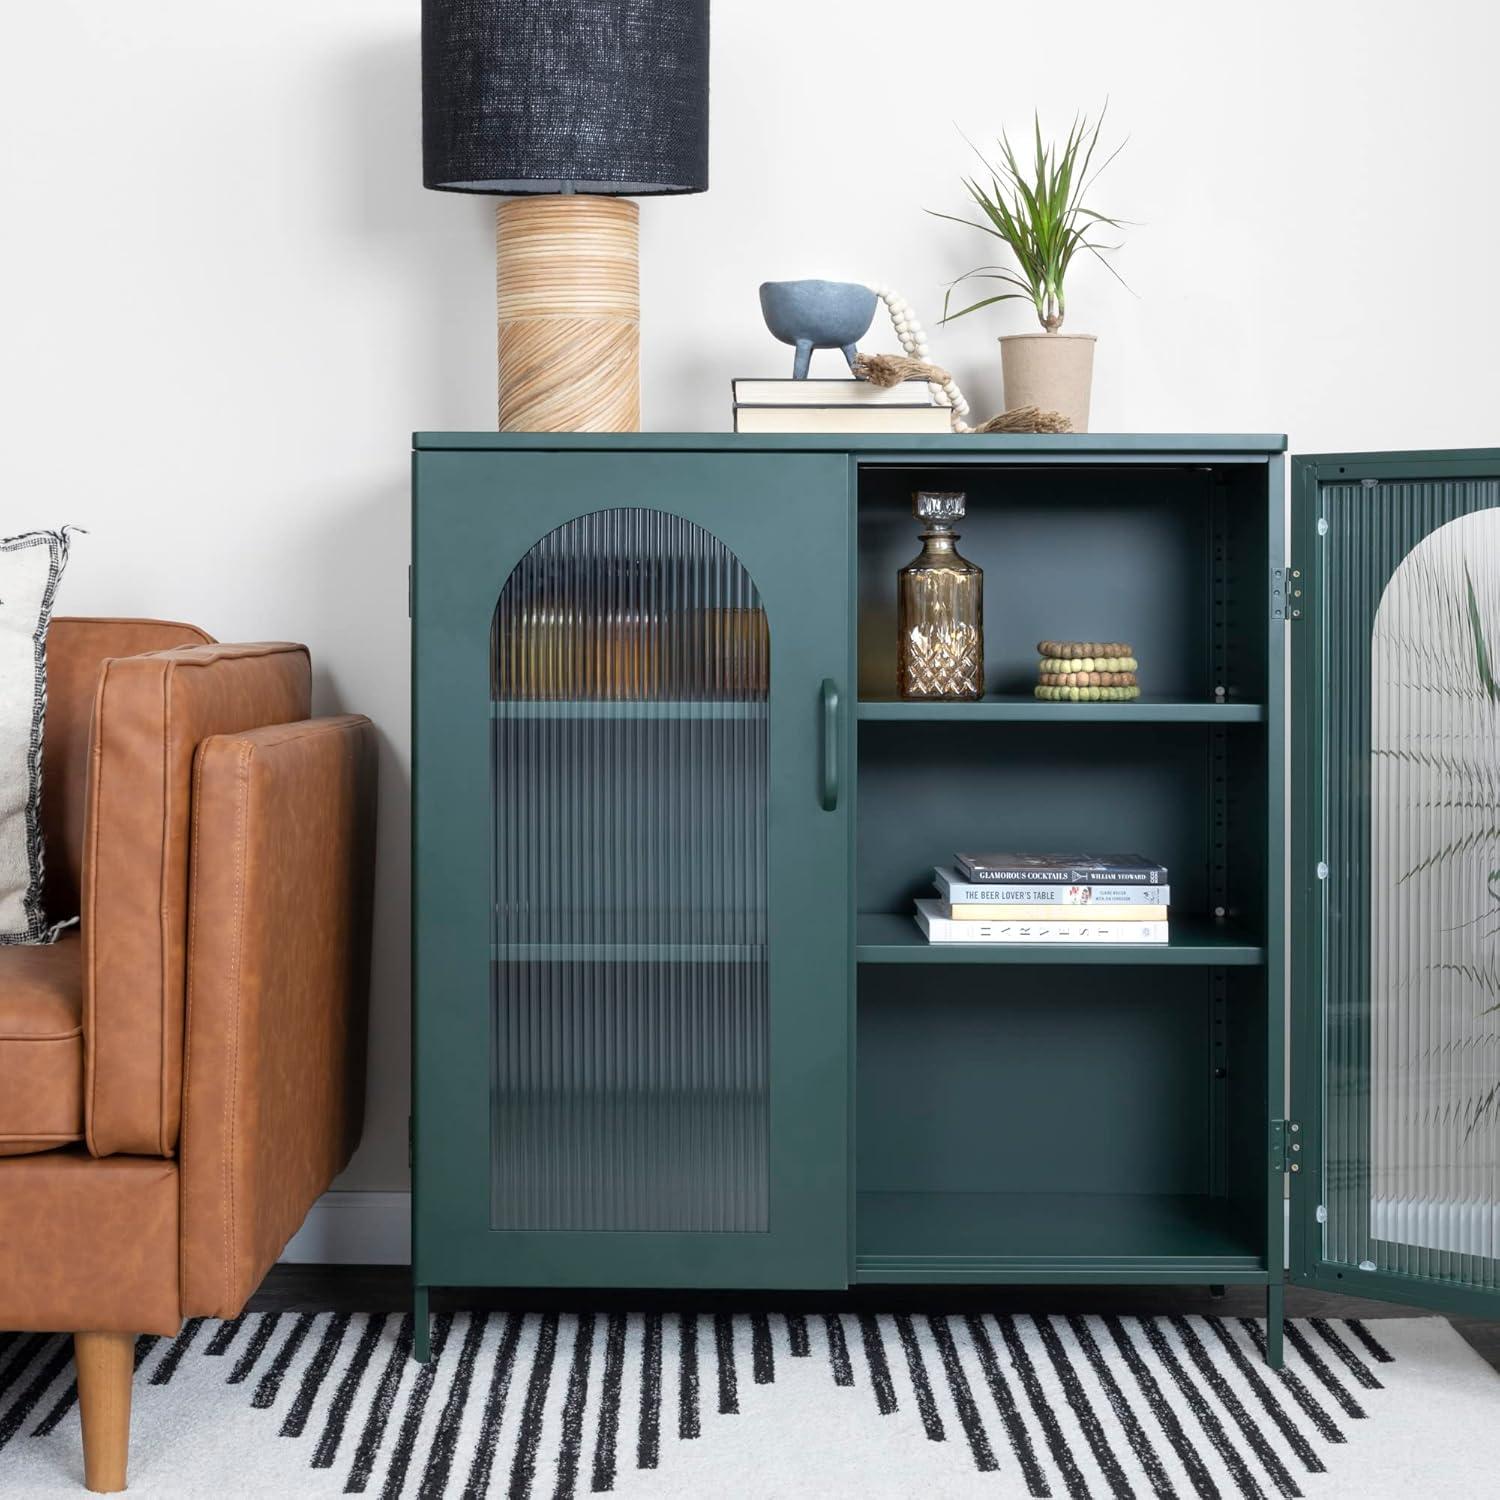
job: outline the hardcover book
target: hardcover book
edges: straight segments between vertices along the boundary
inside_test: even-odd
[[[1166,885],[1168,873],[1165,867],[1138,854],[1039,854],[1003,853],[959,854],[955,856],[957,867],[967,880],[981,883],[1102,884]]]
[[[941,902],[921,897],[916,903],[916,922],[931,943],[1091,944],[1102,943],[1129,944],[1168,942],[1168,923],[1164,921],[1124,922],[1055,919],[1031,920],[1012,920],[1003,916],[977,921],[954,920],[943,915]]]
[[[732,382],[733,402],[739,406],[849,406],[922,405],[948,407],[947,398],[936,398],[927,382],[910,380],[888,387],[878,386],[869,381],[850,378],[737,378]]]
[[[734,408],[734,430],[738,433],[885,433],[889,434],[950,433],[952,428],[950,408],[927,403],[920,405],[908,404],[815,406],[809,405],[765,406],[740,404]]]
[[[1004,921],[1089,920],[1108,923],[1137,922],[1165,922],[1169,915],[1167,906],[1155,903],[1109,904],[1087,908],[1060,903],[1037,902],[1033,903],[942,903],[942,915],[956,921]]]
[[[978,903],[1000,905],[1049,903],[1074,906],[1092,906],[1150,904],[1165,906],[1170,904],[1170,887],[1162,885],[1092,884],[1054,884],[1018,885],[994,882],[965,882],[955,869],[939,867],[935,869],[935,886],[944,901],[951,905]]]

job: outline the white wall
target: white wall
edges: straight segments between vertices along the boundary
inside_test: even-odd
[[[380,1190],[404,1185],[407,1046],[407,442],[411,429],[482,427],[493,423],[493,271],[488,204],[420,189],[416,0],[51,0],[8,10],[0,36],[0,403],[0,530],[80,523],[62,609],[184,617],[225,638],[293,637],[313,647],[319,710],[366,710],[383,731],[377,983],[366,1142],[342,1185]],[[1257,5],[1079,0],[1048,13],[978,0],[919,6],[907,0],[718,0],[714,7],[713,188],[704,198],[643,204],[645,419],[650,428],[725,428],[730,376],[789,371],[790,354],[760,327],[754,288],[762,278],[816,275],[893,281],[934,325],[944,280],[989,257],[982,238],[922,213],[960,208],[961,127],[978,140],[1027,128],[1034,104],[1053,128],[1109,95],[1111,127],[1131,140],[1100,186],[1106,209],[1139,222],[1117,264],[1137,296],[1086,264],[1071,285],[1069,329],[1099,334],[1094,429],[1288,430],[1297,449],[1500,443],[1493,342],[1500,331],[1494,63],[1500,31],[1494,7],[1444,0],[1422,6],[1266,0]],[[995,335],[1029,326],[1018,303],[934,333],[934,356],[951,363],[980,415],[1000,403]]]

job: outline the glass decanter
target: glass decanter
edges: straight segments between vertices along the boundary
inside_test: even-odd
[[[966,514],[964,493],[919,491],[913,494],[913,515],[926,524],[919,534],[923,544],[920,554],[898,574],[898,684],[902,698],[972,700],[982,698],[984,689],[982,622],[983,571],[956,552],[957,535],[951,523]]]

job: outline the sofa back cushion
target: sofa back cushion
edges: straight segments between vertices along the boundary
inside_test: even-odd
[[[76,917],[80,911],[80,886],[84,830],[89,731],[101,667],[107,658],[132,656],[182,645],[210,644],[213,639],[195,626],[166,621],[57,616],[52,620],[47,645],[48,703],[43,746],[43,788],[41,820],[46,861],[44,907],[53,921]]]
[[[253,645],[200,645],[108,660],[99,674],[91,733],[82,880],[86,1140],[96,1157],[119,1153],[169,1156],[176,1148],[181,1110],[190,831],[194,754],[207,737],[304,719],[310,715],[311,664],[305,646],[272,643]]]

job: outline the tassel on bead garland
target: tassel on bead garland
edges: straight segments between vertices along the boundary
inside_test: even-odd
[[[1064,433],[1073,431],[1070,419],[1060,413],[1026,405],[1000,413],[974,428],[963,420],[971,409],[951,374],[929,360],[925,332],[910,305],[890,287],[873,283],[870,288],[885,304],[905,355],[856,355],[852,373],[880,387],[891,387],[905,380],[926,380],[934,399],[947,398],[954,432],[983,434],[1001,432]]]
[[[1068,433],[1073,431],[1072,422],[1067,416],[1055,411],[1044,411],[1033,405],[1025,405],[1007,410],[989,419],[972,430],[980,434],[1007,432],[1036,433]]]

